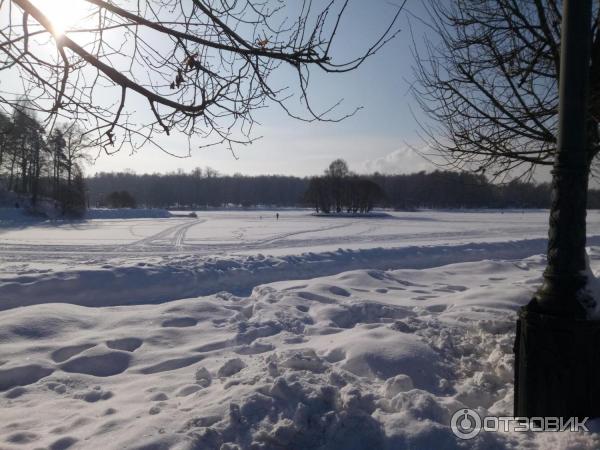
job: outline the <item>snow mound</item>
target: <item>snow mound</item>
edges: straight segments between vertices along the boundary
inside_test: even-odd
[[[464,263],[423,270],[359,270],[300,282],[284,281],[256,287],[247,298],[223,292],[207,297],[185,299],[157,305],[92,308],[63,304],[33,305],[0,313],[0,341],[3,350],[0,368],[0,446],[10,448],[171,449],[175,450],[292,449],[351,450],[355,449],[562,448],[596,449],[600,442],[595,434],[484,433],[465,444],[452,434],[449,418],[460,408],[473,407],[483,414],[510,414],[512,407],[512,349],[516,308],[528,301],[545,265],[538,257],[516,262],[505,261]]]
[[[321,253],[307,252],[300,255],[268,256],[262,255],[207,256],[190,254],[159,256],[141,262],[134,260],[126,263],[117,258],[99,266],[72,268],[62,271],[43,269],[24,274],[0,274],[0,310],[41,303],[63,302],[86,306],[110,306],[157,303],[226,291],[238,295],[249,295],[255,286],[280,280],[303,279],[357,269],[374,268],[373,277],[384,276],[380,269],[399,268],[420,269],[467,261],[522,258],[544,252],[547,239],[527,239],[522,241],[428,246],[414,246],[398,248],[344,249]],[[369,308],[388,307],[379,305],[365,305],[366,311],[350,311],[333,306],[322,314],[331,314],[331,322],[341,327],[354,326],[353,318],[370,314]],[[339,297],[348,297],[349,291],[341,286],[330,286],[324,294],[300,293],[310,301],[315,295]],[[174,326],[187,323],[185,319],[175,319]],[[453,293],[453,285],[446,289]],[[383,291],[389,286],[380,286]]]

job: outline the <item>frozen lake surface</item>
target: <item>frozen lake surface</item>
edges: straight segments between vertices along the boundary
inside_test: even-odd
[[[404,213],[396,212],[373,218],[337,217],[315,217],[307,210],[282,210],[278,221],[274,211],[229,211],[199,212],[197,218],[99,219],[76,222],[45,222],[20,226],[0,227],[0,309],[20,305],[59,301],[91,306],[154,303],[225,291],[239,295],[248,295],[256,285],[268,282],[336,274],[346,270],[365,269],[424,268],[459,262],[487,259],[521,258],[545,252],[548,219],[546,211],[508,211],[452,212],[428,211]],[[588,216],[589,243],[600,242],[600,213],[593,211]]]
[[[472,242],[492,242],[546,237],[547,232],[548,212],[544,211],[439,212],[433,211],[403,213],[391,212],[382,217],[365,218],[312,216],[308,210],[280,211],[280,219],[276,221],[274,212],[256,211],[243,212],[235,211],[198,212],[198,218],[120,219],[103,220],[99,219],[71,223],[45,222],[38,225],[0,229],[0,242],[3,254],[10,258],[12,254],[35,252],[42,256],[47,252],[72,254],[78,252],[105,255],[167,254],[180,253],[207,254],[239,254],[255,252],[267,252],[271,254],[296,254],[308,251],[324,251],[348,248],[394,247],[420,244],[446,244]],[[600,213],[591,211],[588,218],[589,234],[600,233]]]

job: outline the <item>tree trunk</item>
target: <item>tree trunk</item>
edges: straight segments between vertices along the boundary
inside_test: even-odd
[[[8,186],[8,190],[12,190],[13,189],[14,177],[14,171],[16,163],[17,156],[17,152],[13,151],[11,162],[10,171],[9,181]]]
[[[32,162],[33,168],[32,178],[31,185],[31,192],[32,194],[31,199],[32,205],[36,205],[38,196],[39,184],[40,173],[41,169],[40,154],[40,144],[39,141],[36,145],[34,156],[34,161]]]

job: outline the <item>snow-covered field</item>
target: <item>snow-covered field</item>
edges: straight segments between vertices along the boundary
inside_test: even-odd
[[[278,222],[272,212],[256,212],[198,212],[198,218],[102,219],[70,223],[0,223],[0,448],[101,449],[392,449],[516,448],[600,449],[600,439],[594,433],[481,433],[475,440],[461,441],[450,430],[450,416],[461,408],[474,408],[484,415],[512,414],[512,353],[515,313],[541,282],[548,212],[432,212],[394,213],[378,218],[315,218],[307,211],[281,211]],[[591,268],[600,270],[600,213],[588,213]]]
[[[92,220],[77,222],[49,222],[2,227],[0,222],[0,309],[43,302],[65,302],[89,306],[97,306],[154,303],[211,294],[224,290],[237,295],[249,295],[255,286],[273,281],[310,278],[358,269],[428,268],[452,263],[488,259],[515,259],[545,252],[548,212],[433,212],[393,213],[379,218],[340,218],[314,217],[306,210],[280,211],[280,220],[270,211],[234,212],[198,212],[198,218],[169,218]],[[600,243],[600,212],[589,213],[590,244]]]

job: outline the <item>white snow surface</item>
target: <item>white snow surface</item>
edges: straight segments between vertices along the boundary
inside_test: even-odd
[[[69,224],[26,224],[1,228],[0,341],[0,448],[5,449],[282,449],[598,449],[600,441],[596,433],[481,433],[475,440],[461,441],[452,434],[449,417],[460,408],[473,408],[483,415],[512,415],[512,373],[515,312],[541,283],[547,212],[492,212],[464,213],[440,212],[395,213],[389,218],[319,218],[302,211],[285,212],[279,221],[260,213],[226,212],[199,213],[198,219],[93,220]],[[600,251],[594,246],[600,215],[589,213],[590,270],[599,270]]]
[[[515,259],[546,252],[547,211],[434,212],[396,213],[372,218],[314,217],[306,210],[283,210],[278,221],[272,211],[224,211],[198,212],[198,218],[106,219],[66,222],[23,223],[19,226],[0,226],[0,309],[50,302],[64,302],[88,306],[100,306],[157,303],[226,291],[247,297],[255,286],[279,280],[304,279],[358,269],[424,268],[459,262],[487,259]],[[591,211],[588,218],[589,244],[600,244],[600,212]]]

